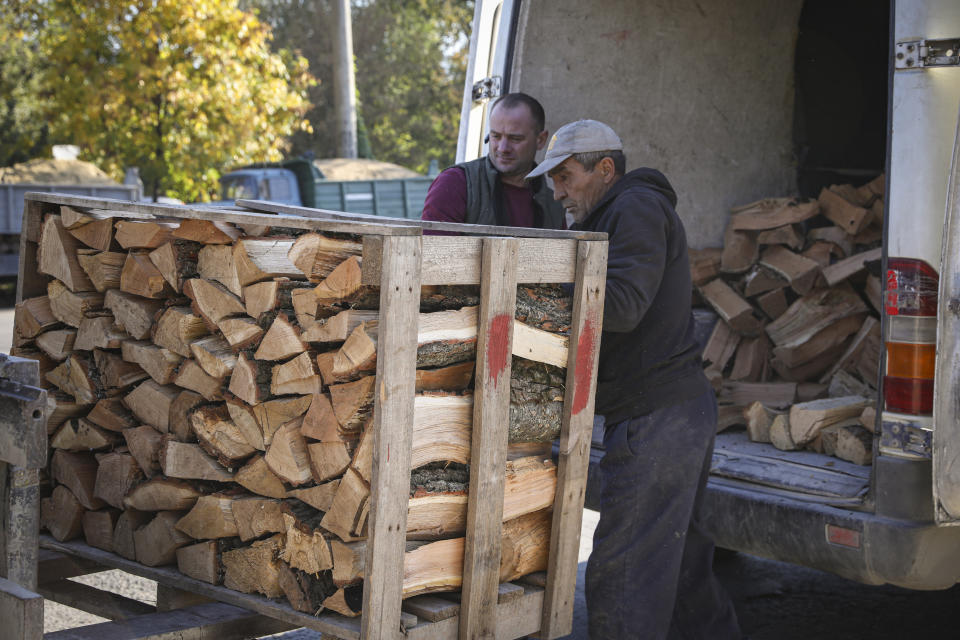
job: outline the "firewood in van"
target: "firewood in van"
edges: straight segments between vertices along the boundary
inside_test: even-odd
[[[797,383],[791,382],[778,382],[756,383],[725,381],[718,398],[720,402],[745,406],[755,401],[760,401],[767,407],[779,409],[787,408],[795,402],[797,393]]]
[[[761,295],[756,298],[756,303],[760,308],[771,320],[775,320],[781,316],[788,308],[788,304],[784,287],[767,292]]]
[[[837,349],[849,336],[857,332],[865,319],[866,313],[859,314],[840,319],[827,326],[799,345],[791,347],[775,347],[772,354],[787,367],[795,367],[809,361],[826,352]]]
[[[829,286],[833,286],[842,281],[862,271],[865,267],[865,263],[870,261],[879,260],[882,256],[882,248],[879,247],[853,255],[822,270],[823,276]]]
[[[198,276],[198,269],[199,253],[202,247],[199,243],[176,239],[161,245],[148,253],[148,257],[169,284],[174,291],[178,293],[182,292],[184,281]]]
[[[770,431],[771,425],[775,417],[781,413],[766,407],[760,402],[752,402],[744,411],[744,417],[746,421],[747,433],[749,439],[754,442],[767,443],[771,442]]]
[[[720,265],[722,252],[722,248],[708,248],[700,250],[692,249],[688,249],[688,257],[690,265],[692,285],[696,287],[706,283],[720,275]]]
[[[813,244],[817,242],[825,242],[833,244],[842,254],[843,259],[844,258],[853,254],[853,245],[850,237],[843,228],[834,225],[812,229],[807,232],[808,243]]]
[[[113,313],[116,323],[120,326],[131,336],[137,340],[148,340],[157,315],[163,307],[163,300],[152,300],[115,289],[110,289],[105,292],[102,305]]]
[[[829,190],[841,197],[849,203],[859,207],[868,208],[871,206],[876,197],[874,193],[868,189],[859,189],[850,184],[836,184],[828,186]]]
[[[759,254],[759,245],[756,239],[756,233],[744,231],[736,231],[729,227],[725,233],[721,257],[720,272],[726,274],[735,274],[744,273],[757,261]]]
[[[776,415],[771,423],[769,434],[771,443],[775,448],[785,451],[793,451],[802,448],[793,441],[790,431],[789,414],[784,413]]]
[[[840,251],[837,245],[823,241],[816,241],[800,253],[801,256],[817,264],[821,269],[828,267]]]
[[[843,285],[829,289],[820,289],[800,298],[793,303],[782,316],[765,327],[765,331],[777,347],[795,347],[804,343],[826,327],[843,318],[865,312],[866,307],[861,298],[848,286]]]
[[[783,245],[794,251],[800,251],[803,247],[805,238],[796,225],[790,224],[759,232],[757,240],[761,246],[766,245]]]
[[[770,361],[770,365],[781,379],[798,383],[811,379],[815,379],[825,371],[830,368],[835,361],[836,356],[834,352],[828,351],[819,354],[812,359],[793,367],[789,367],[782,361],[775,357]],[[845,347],[849,340],[849,338],[838,347],[841,349]]]
[[[873,343],[879,343],[880,323],[875,317],[868,316],[864,321],[859,330],[845,348],[840,357],[820,378],[820,382],[827,383],[837,371],[854,366],[865,349]],[[877,367],[872,375],[876,375]]]
[[[846,371],[841,369],[834,374],[829,384],[828,393],[830,397],[840,397],[857,395],[862,397],[871,398],[876,392],[870,385],[862,381],[854,375]]]
[[[820,205],[816,201],[798,202],[791,198],[768,198],[750,204],[732,208],[728,229],[760,231],[802,222],[817,215],[820,211]]]
[[[859,416],[864,408],[872,402],[861,396],[847,396],[838,398],[830,398],[792,405],[790,412],[790,432],[792,440],[798,445],[802,445],[812,440],[821,429],[846,419]]]
[[[769,268],[762,265],[754,265],[749,272],[744,275],[741,281],[743,288],[743,295],[746,297],[753,297],[770,291],[784,288],[790,283],[782,276]]]
[[[708,369],[722,372],[735,352],[741,340],[741,336],[733,332],[725,321],[718,319],[704,348],[703,355],[703,360]]]
[[[838,428],[835,457],[861,465],[868,465],[872,463],[873,453],[873,433],[859,425],[851,425]]]
[[[754,314],[754,309],[728,285],[722,279],[716,279],[698,288],[701,294],[707,302],[711,305],[734,332],[743,335],[754,335],[761,330],[761,324]]]
[[[753,338],[744,338],[737,350],[736,355],[729,379],[735,381],[742,381],[761,382],[768,378],[770,345],[769,340],[764,334]]]

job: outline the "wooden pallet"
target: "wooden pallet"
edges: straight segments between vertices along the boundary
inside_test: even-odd
[[[59,205],[87,208],[103,216],[136,219],[173,218],[198,219],[363,234],[363,283],[379,285],[381,293],[376,402],[374,410],[374,450],[362,616],[358,621],[327,612],[313,617],[274,601],[191,579],[168,567],[150,568],[78,542],[60,543],[45,535],[37,540],[41,547],[71,560],[120,569],[159,581],[163,589],[191,593],[232,605],[232,609],[197,603],[178,612],[179,619],[207,615],[217,620],[198,624],[231,624],[230,616],[264,625],[306,626],[337,638],[517,638],[531,634],[554,639],[571,631],[580,529],[590,447],[606,264],[606,234],[510,229],[384,219],[245,201],[248,211],[223,211],[143,204],[51,194],[27,193],[21,244],[17,301],[46,293],[46,279],[28,265],[35,265],[42,216],[59,211]],[[475,284],[481,285],[470,485],[490,490],[470,492],[462,590],[457,603],[448,597],[426,596],[401,600],[406,523],[406,490],[410,469],[417,323],[420,285]],[[498,384],[504,371],[489,363],[510,361],[513,326],[494,319],[514,316],[517,283],[574,282],[574,302],[548,567],[545,575],[519,584],[499,584],[500,529],[509,409],[509,384]],[[0,607],[14,601],[23,620],[36,618],[36,599],[15,591],[15,585],[2,584]],[[63,586],[39,589],[46,595],[86,604],[89,598],[65,594]],[[457,237],[422,235],[423,228],[468,233]],[[51,636],[66,638],[111,637],[105,627],[91,635]],[[138,607],[109,598],[125,616]],[[25,626],[21,638],[39,637],[37,629]],[[228,637],[229,629],[224,625],[215,637]],[[19,583],[34,590],[36,579]],[[158,611],[147,616],[162,616],[171,612]],[[177,624],[168,614],[165,624]]]

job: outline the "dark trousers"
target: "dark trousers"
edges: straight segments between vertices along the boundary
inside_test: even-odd
[[[732,603],[712,572],[713,542],[698,524],[698,514],[709,473],[717,419],[716,401],[711,391],[700,398],[606,426],[604,444],[606,452],[599,465],[602,483],[600,516],[586,573],[586,592],[590,637],[594,640],[641,638],[645,639],[726,640],[742,638]]]

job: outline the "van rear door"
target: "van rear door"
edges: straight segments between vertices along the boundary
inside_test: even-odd
[[[512,65],[512,45],[515,28],[516,13],[520,0],[476,0],[464,94],[456,159],[458,163],[471,160],[486,154],[487,149],[485,139],[488,110],[491,101],[508,91],[510,69]]]

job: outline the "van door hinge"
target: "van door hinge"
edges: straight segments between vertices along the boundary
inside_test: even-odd
[[[472,88],[472,101],[477,102],[501,96],[502,79],[499,75],[485,78],[475,83]]]
[[[960,66],[960,38],[947,38],[943,39],[927,39],[903,41],[896,44],[894,57],[895,69],[899,70],[948,66]]]

